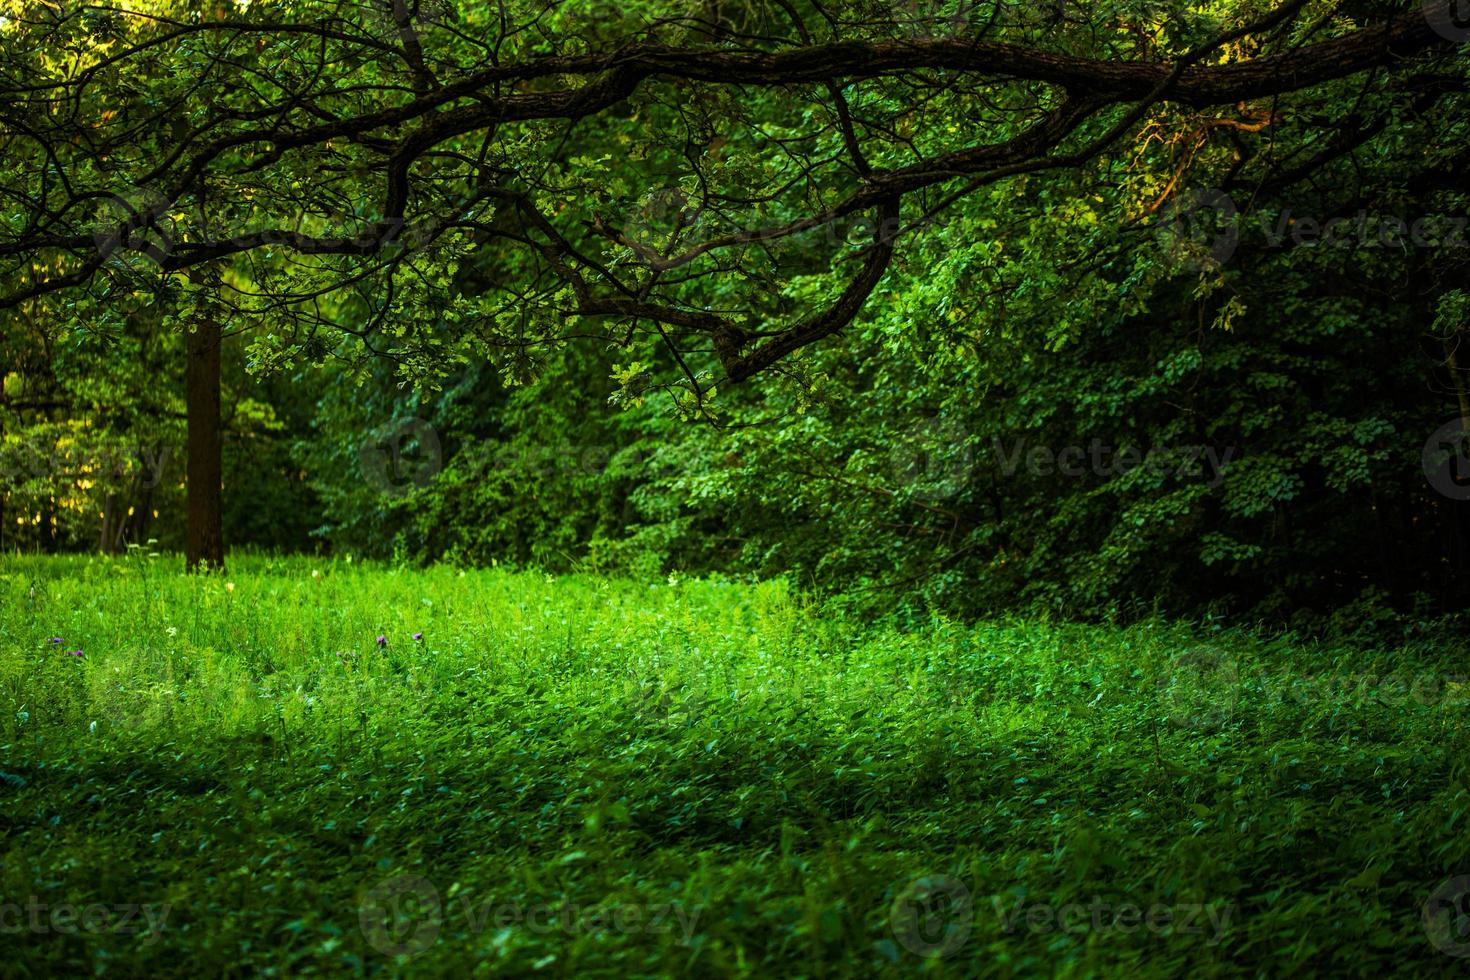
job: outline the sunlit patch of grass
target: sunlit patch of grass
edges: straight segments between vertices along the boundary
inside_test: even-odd
[[[1328,649],[1154,622],[1123,629],[1013,621],[964,626],[939,620],[910,633],[825,617],[779,584],[630,581],[241,557],[224,577],[183,577],[145,560],[7,559],[0,569],[0,793],[8,826],[0,859],[0,903],[169,907],[158,934],[0,928],[0,943],[38,973],[374,972],[634,975],[1109,974],[1449,971],[1458,963],[1430,943],[1419,914],[1432,888],[1470,867],[1463,652]],[[1099,902],[1229,909],[1220,934],[1101,927],[1047,931],[1012,914]],[[904,927],[902,903],[916,880],[959,882],[969,903],[963,941],[936,957]],[[444,919],[428,944],[400,954],[362,916],[409,875],[427,880]],[[1381,681],[1389,675],[1438,681],[1414,691]]]

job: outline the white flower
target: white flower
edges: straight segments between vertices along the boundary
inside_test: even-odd
[[[232,593],[235,589],[235,584],[232,582],[228,582],[225,586],[226,590]]]
[[[168,626],[166,629],[167,636],[174,637],[177,635],[177,628],[172,626]]]

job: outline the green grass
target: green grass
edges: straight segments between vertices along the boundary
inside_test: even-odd
[[[1437,950],[1420,915],[1428,896],[1445,878],[1470,872],[1466,662],[1463,650],[1312,647],[1153,623],[1126,629],[1013,622],[964,627],[939,621],[911,633],[822,617],[780,586],[696,581],[651,585],[487,571],[403,571],[336,562],[239,558],[226,578],[186,578],[161,562],[8,558],[0,566],[0,907],[0,971],[10,975],[362,974],[892,976],[1453,974],[1468,962]],[[1192,918],[1193,928],[1120,928],[1113,917],[1126,904]],[[49,919],[60,905],[92,910],[88,928]],[[144,932],[116,931],[131,906]]]

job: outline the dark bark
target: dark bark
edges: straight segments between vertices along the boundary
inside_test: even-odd
[[[222,525],[221,364],[221,328],[218,320],[206,313],[198,317],[186,345],[187,465],[186,567],[189,571],[222,570],[224,563],[224,545]]]
[[[152,486],[140,477],[135,495],[136,502],[125,529],[128,540],[141,544],[146,543],[151,525],[153,501],[152,497],[153,493]]]
[[[99,550],[105,554],[116,554],[122,550],[123,513],[119,495],[114,492],[107,492],[104,497],[101,528],[99,538]]]
[[[60,550],[59,523],[55,497],[49,497],[46,503],[42,505],[40,513],[41,519],[40,530],[41,550],[47,554],[55,554]]]

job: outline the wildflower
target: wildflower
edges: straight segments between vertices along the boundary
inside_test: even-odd
[[[227,591],[232,593],[235,589],[235,584],[232,582],[227,582],[225,587]]]
[[[319,579],[321,574],[319,570],[313,569],[310,576],[314,579]]]
[[[388,643],[386,635],[378,635],[376,639],[376,643],[379,648],[385,648]]]
[[[422,642],[424,636],[423,632],[415,632],[412,637],[414,641],[418,642]]]
[[[48,640],[48,644],[56,645],[60,645],[64,643],[64,639],[60,637],[54,636]]]
[[[167,636],[174,637],[177,635],[177,628],[173,626],[168,626],[166,629]]]
[[[66,651],[66,655],[70,656],[79,657],[84,656],[82,648],[70,651]]]

